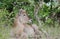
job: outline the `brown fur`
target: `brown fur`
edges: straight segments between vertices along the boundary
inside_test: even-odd
[[[29,20],[29,17],[27,15],[25,10],[21,9],[20,10],[16,17],[14,21],[14,27],[13,27],[11,32],[11,36],[16,37],[16,39],[28,39],[29,35],[31,37],[32,36],[33,37],[38,34],[40,34],[38,29],[37,25],[33,24],[29,25],[30,24],[27,24]]]

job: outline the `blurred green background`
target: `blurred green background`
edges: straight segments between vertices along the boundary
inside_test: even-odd
[[[21,10],[21,8],[27,11],[28,16],[32,19],[32,23],[36,23],[38,26],[38,21],[35,19],[34,14],[34,9],[36,5],[39,6],[39,1],[40,0],[0,0],[0,39],[7,39],[9,37],[9,33],[14,21],[14,19],[20,8]],[[42,28],[48,32],[51,37],[53,37],[53,39],[59,39],[60,37],[60,0],[41,0],[40,1],[42,1],[42,7],[39,8],[38,13],[39,14],[37,14],[40,19],[41,23],[40,21],[41,25],[39,26],[37,27],[43,26],[40,28]],[[37,6],[37,8],[38,8],[38,7]]]

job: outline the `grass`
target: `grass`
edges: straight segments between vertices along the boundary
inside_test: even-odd
[[[51,39],[60,39],[60,27],[51,27],[47,26],[46,28],[46,26],[42,28],[48,32]]]
[[[52,27],[45,27],[47,26],[43,27],[43,29],[47,31],[49,34],[51,38],[52,39],[59,39],[60,37],[60,27],[54,27],[56,28]],[[9,34],[11,27],[8,26],[6,27],[0,25],[0,39],[7,39],[9,36]]]
[[[10,25],[11,26],[8,22],[8,26],[3,25],[5,24],[5,21],[2,22],[1,20],[1,16],[2,17],[6,14],[1,14],[3,13],[7,13],[5,12],[9,13],[7,11],[3,10],[1,11],[0,9],[0,39],[7,39],[9,37],[9,33],[11,29]],[[46,26],[41,27],[48,32],[51,38],[52,39],[60,39],[60,26],[56,26],[58,25],[56,22],[55,26],[57,27],[51,27],[50,25]],[[5,20],[5,19],[4,18],[4,20]],[[50,26],[50,27],[49,28],[49,26]]]
[[[6,26],[8,27],[1,26],[0,24],[0,39],[7,39],[9,35],[10,29],[10,27]]]

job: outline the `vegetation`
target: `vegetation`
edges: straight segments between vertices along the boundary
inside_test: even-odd
[[[41,0],[40,1],[39,0],[0,0],[0,39],[6,39],[9,33],[8,32],[9,32],[9,30],[10,30],[13,24],[13,23],[15,16],[18,13],[19,10],[20,9],[22,8],[22,9],[25,9],[27,11],[28,16],[32,19],[32,23],[36,23],[38,25],[41,24],[40,26],[37,26],[43,28],[43,30],[46,30],[50,34],[51,37],[53,36],[59,35],[60,33],[59,30],[60,30],[60,26],[59,25],[60,24],[60,6],[58,2],[57,3],[51,0],[51,1],[50,0],[48,1],[48,0],[45,0],[43,1],[43,0],[42,1]],[[59,37],[57,37],[55,38],[56,39],[56,38],[59,39]],[[36,18],[37,15],[38,19]],[[36,15],[36,13],[38,14]],[[39,21],[41,22],[39,23]],[[36,11],[36,10],[38,10]],[[4,33],[6,33],[4,34]],[[37,19],[37,20],[36,19]],[[42,27],[41,26],[42,26]],[[7,33],[8,33],[8,34]],[[54,38],[53,38],[54,39]]]

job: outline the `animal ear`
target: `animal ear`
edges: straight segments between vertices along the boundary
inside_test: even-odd
[[[19,13],[22,13],[23,11],[23,9],[21,9],[20,8]]]
[[[21,14],[23,9],[20,9],[18,15],[19,17],[20,15]]]
[[[22,9],[20,9],[18,14],[20,17],[20,14],[24,14],[25,13],[26,14],[27,13],[26,10]]]
[[[22,9],[19,10],[19,11],[22,15],[22,13],[26,13],[26,10]]]
[[[23,10],[24,9],[20,9],[19,12],[21,13]]]

